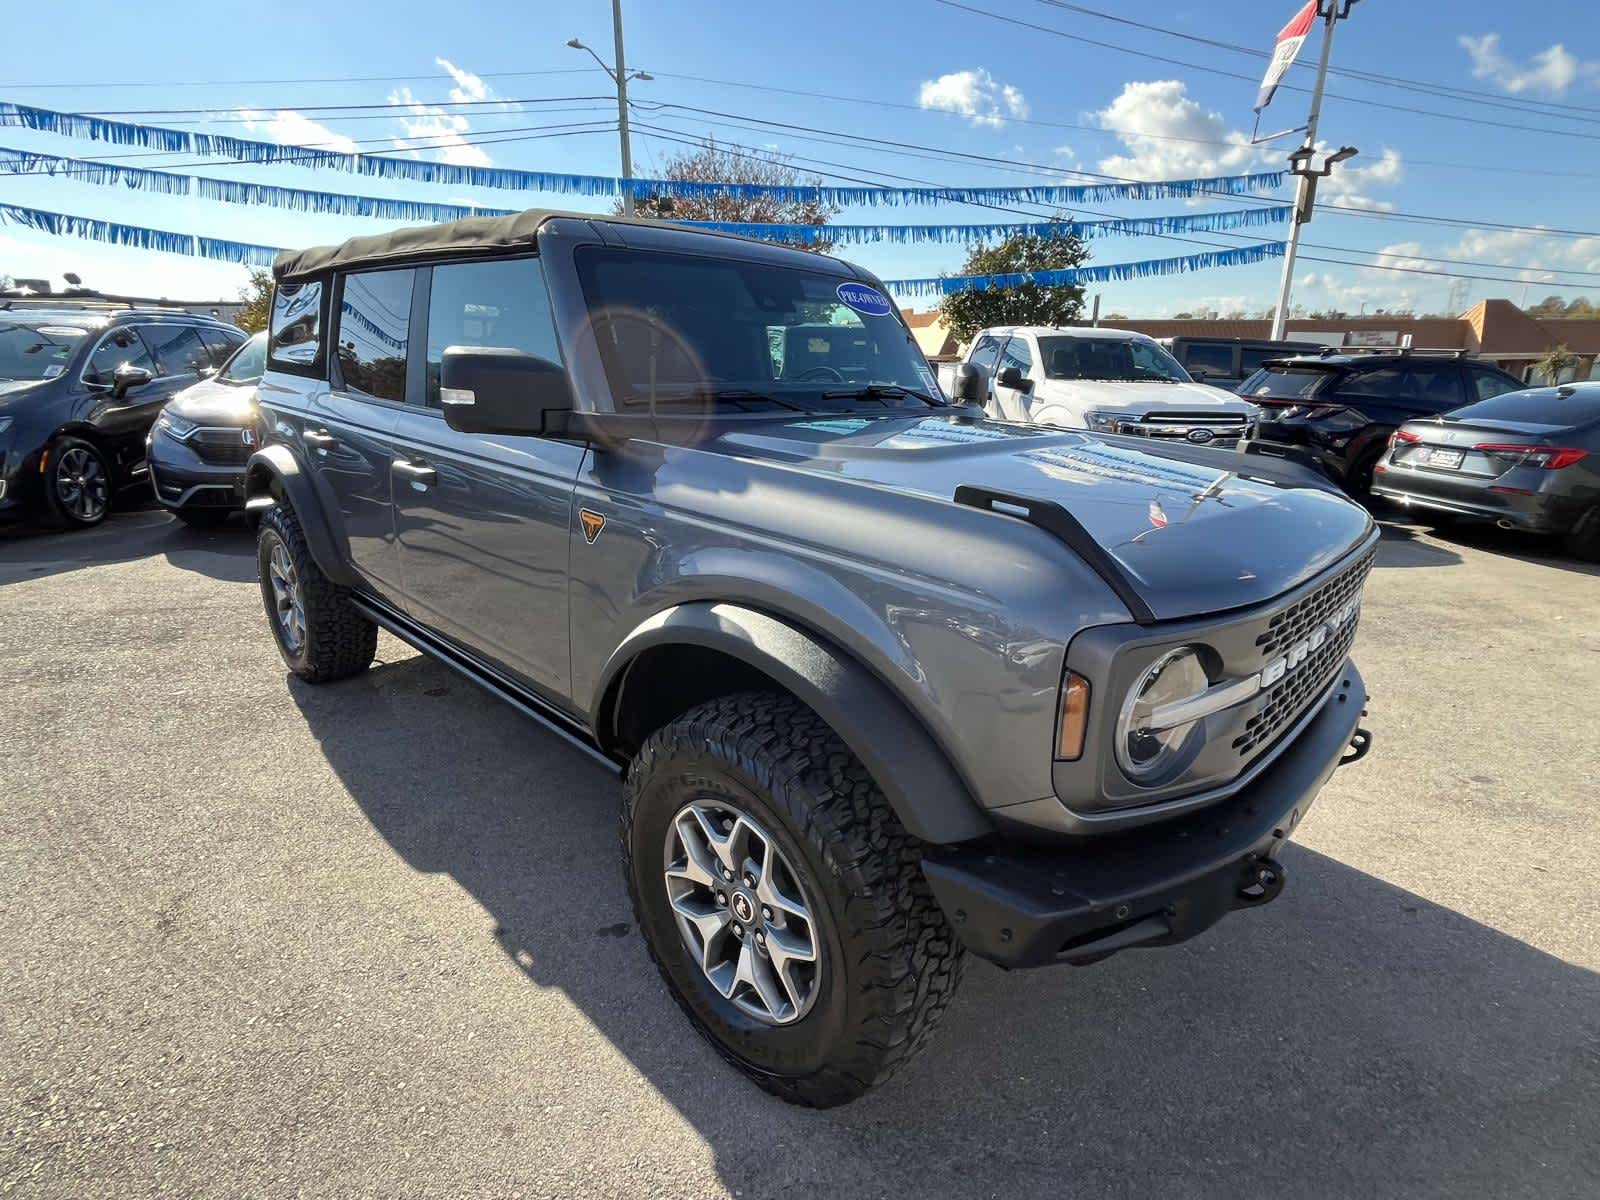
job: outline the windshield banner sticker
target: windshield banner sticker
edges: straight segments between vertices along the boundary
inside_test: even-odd
[[[887,296],[870,286],[856,282],[848,282],[839,285],[835,292],[842,303],[854,311],[866,316],[885,316],[893,312],[894,306]]]

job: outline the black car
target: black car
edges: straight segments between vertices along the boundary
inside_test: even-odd
[[[214,525],[243,509],[244,465],[261,441],[255,391],[265,366],[265,334],[259,334],[244,342],[215,375],[182,391],[162,410],[147,438],[147,464],[156,499],[182,520],[193,525]]]
[[[162,406],[177,393],[220,366],[247,336],[236,327],[180,311],[78,306],[65,302],[36,305],[13,301],[0,308],[0,518],[27,512],[70,528],[93,526],[106,517],[114,491],[143,477],[147,434]]]
[[[1320,343],[1312,342],[1220,337],[1178,336],[1161,340],[1163,344],[1197,382],[1236,391],[1268,361],[1306,353],[1316,353],[1322,348]]]
[[[1327,353],[1268,361],[1240,390],[1240,396],[1262,407],[1258,437],[1267,449],[1290,446],[1309,453],[1352,497],[1363,498],[1369,493],[1374,469],[1387,447],[1389,436],[1407,421],[1440,415],[1469,403],[1524,388],[1520,381],[1495,367],[1456,356],[1399,352],[1386,354]]]
[[[1390,449],[1377,465],[1372,494],[1432,512],[1492,520],[1501,526],[1564,536],[1569,553],[1588,560],[1600,560],[1600,382],[1521,390],[1476,402],[1430,420],[1407,422],[1390,439]]]

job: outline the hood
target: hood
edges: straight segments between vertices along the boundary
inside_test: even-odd
[[[1034,426],[970,420],[953,414],[897,417],[805,417],[724,432],[704,448],[952,502],[957,486],[970,485],[1061,503],[1122,567],[1159,620],[1178,619],[1261,603],[1292,589],[1334,564],[1367,537],[1373,525],[1366,511],[1332,490],[1288,471],[1273,480],[1270,466],[1230,451],[1143,446],[1144,439],[1118,438]]]
[[[214,380],[205,380],[179,392],[166,406],[167,410],[200,424],[225,425],[242,424],[254,418],[256,405],[256,387],[251,385],[237,385],[221,383]]]
[[[1140,414],[1153,409],[1177,409],[1192,411],[1248,414],[1254,407],[1234,394],[1213,386],[1190,382],[1167,383],[1134,381],[1046,379],[1036,382],[1035,393],[1037,398],[1068,397],[1089,409]]]

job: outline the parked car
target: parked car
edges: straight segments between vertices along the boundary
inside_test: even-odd
[[[1245,381],[1268,361],[1304,353],[1318,353],[1323,346],[1316,342],[1193,336],[1185,335],[1161,339],[1161,343],[1196,381],[1237,392]]]
[[[1184,368],[1152,339],[1131,331],[1096,328],[1049,327],[983,329],[975,339],[964,363],[978,372],[984,384],[980,399],[995,419],[1157,438],[1184,438],[1195,444],[1238,441],[1251,435],[1258,410],[1226,391],[1194,382]]]
[[[266,623],[291,673],[316,684],[365,672],[383,627],[456,669],[623,776],[623,868],[642,937],[688,1021],[758,1085],[789,1101],[822,1106],[854,1099],[921,1049],[959,982],[966,949],[1006,966],[1093,962],[1130,947],[1173,944],[1279,894],[1285,876],[1277,854],[1336,765],[1365,751],[1364,686],[1348,656],[1378,535],[1368,514],[1292,465],[1268,460],[1239,475],[1235,453],[996,422],[935,396],[918,344],[879,282],[850,264],[800,250],[646,221],[535,212],[395,232],[280,256],[260,405],[265,442],[247,464],[247,513],[255,522]]]
[[[1576,383],[1500,394],[1427,420],[1406,422],[1390,439],[1388,450],[1377,466],[1372,490],[1375,495],[1430,512],[1493,521],[1503,527],[1562,536],[1570,553],[1591,561],[1600,560],[1600,383]]]
[[[1294,447],[1312,455],[1349,494],[1361,500],[1369,494],[1374,471],[1392,433],[1406,421],[1448,412],[1474,399],[1487,399],[1525,386],[1509,374],[1493,366],[1460,357],[1408,352],[1363,354],[1328,353],[1270,361],[1246,382],[1240,393],[1263,410],[1257,436],[1268,447]]]
[[[243,342],[215,375],[180,392],[160,413],[147,438],[147,464],[156,499],[189,525],[215,526],[243,508],[244,465],[261,441],[255,393],[266,362],[266,334],[259,333]]]
[[[55,301],[45,304],[11,301],[0,303],[0,517],[28,513],[70,528],[93,526],[106,517],[115,490],[143,479],[146,435],[161,408],[173,395],[222,363],[246,337],[237,327],[179,311],[129,309]]]

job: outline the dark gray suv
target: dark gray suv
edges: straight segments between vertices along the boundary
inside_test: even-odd
[[[0,308],[0,518],[27,513],[69,528],[91,527],[106,518],[115,490],[143,479],[146,472],[146,437],[163,406],[178,392],[212,373],[247,337],[238,327],[178,310],[154,310],[60,301],[6,301]]]
[[[986,420],[978,408],[948,403],[878,280],[848,263],[782,247],[643,221],[536,212],[409,230],[281,256],[259,409],[265,444],[248,462],[246,488],[269,627],[292,673],[322,683],[366,671],[382,626],[469,677],[623,775],[622,849],[638,925],[671,993],[696,1028],[759,1085],[795,1103],[847,1102],[886,1077],[923,1045],[952,995],[968,950],[1009,967],[1092,962],[1124,949],[1175,943],[1279,894],[1285,876],[1277,855],[1335,766],[1366,751],[1364,684],[1348,658],[1377,536],[1368,515],[1297,466],[1251,455]]]

